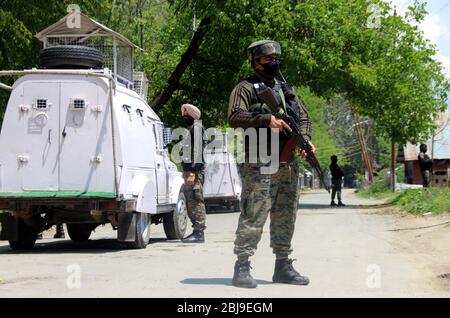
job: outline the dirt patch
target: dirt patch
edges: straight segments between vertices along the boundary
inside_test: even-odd
[[[392,244],[398,247],[400,251],[409,257],[412,257],[422,267],[423,278],[425,282],[433,284],[438,288],[450,292],[450,214],[420,216],[402,213],[390,212],[394,214],[394,221],[387,230],[393,233],[393,237]]]
[[[417,282],[420,290],[420,286],[429,286],[433,289],[437,290],[444,294],[450,292],[450,213],[438,214],[427,214],[425,215],[408,213],[379,200],[370,200],[357,198],[358,201],[364,204],[366,210],[361,213],[373,215],[387,216],[385,226],[386,237],[393,248],[393,252],[404,256],[408,261],[417,264],[418,272],[414,278]],[[349,197],[356,198],[355,193],[348,193]]]

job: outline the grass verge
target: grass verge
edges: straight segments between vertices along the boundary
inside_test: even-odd
[[[361,190],[357,191],[357,195],[364,198],[387,199],[387,203],[391,204],[398,207],[404,211],[417,214],[431,213],[435,214],[444,213],[450,213],[450,188],[438,188],[416,189],[410,189],[395,193],[391,191],[383,180],[376,180],[372,186],[365,190]]]
[[[444,213],[450,213],[450,188],[429,188],[427,189],[414,189],[406,190],[400,193],[392,200],[392,204],[399,207],[403,210],[409,212],[419,214],[430,212],[435,214]]]

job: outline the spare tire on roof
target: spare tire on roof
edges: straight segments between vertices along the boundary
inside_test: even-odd
[[[45,48],[40,51],[40,60],[42,68],[51,69],[85,69],[94,68],[98,69],[103,67],[104,59],[102,52],[94,48],[83,46],[63,45],[65,46],[57,46]]]

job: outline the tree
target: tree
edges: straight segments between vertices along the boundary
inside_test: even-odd
[[[426,15],[423,5],[413,4],[405,18],[392,14],[392,6],[385,0],[355,0],[344,2],[340,0],[215,0],[128,0],[77,1],[83,12],[118,32],[122,33],[144,48],[145,52],[137,52],[137,68],[144,71],[150,80],[149,95],[151,100],[158,101],[159,116],[169,125],[180,124],[179,106],[187,101],[202,108],[204,124],[208,126],[226,126],[229,94],[236,83],[252,73],[245,54],[246,47],[255,40],[269,38],[280,42],[283,50],[282,61],[284,77],[296,87],[308,87],[312,94],[322,97],[327,104],[336,95],[343,94],[353,111],[370,120],[376,135],[396,143],[425,139],[431,132],[435,115],[443,109],[449,85],[442,73],[442,67],[435,59],[436,48],[425,40],[417,25]],[[66,6],[72,1],[47,1],[45,7],[38,1],[0,0],[0,67],[4,69],[33,67],[38,65],[38,53],[41,45],[32,35],[66,15]],[[372,28],[367,25],[372,13],[369,9],[375,4],[380,8],[380,27]],[[195,42],[195,35],[200,29],[202,33],[200,41]],[[204,28],[199,28],[200,21],[209,21]],[[5,97],[2,93],[0,103],[5,105]],[[195,50],[190,51],[193,42]]]
[[[323,168],[328,167],[330,163],[330,155],[336,155],[339,157],[341,166],[349,163],[345,155],[345,149],[334,136],[334,132],[332,130],[332,126],[328,125],[324,113],[329,107],[324,99],[318,97],[311,92],[309,88],[302,87],[296,90],[302,96],[302,100],[305,104],[312,122],[314,123],[313,134],[313,142],[317,149],[317,157],[320,163]]]
[[[448,80],[444,77],[442,65],[434,59],[436,54],[435,46],[429,43],[417,26],[424,18],[426,14],[423,4],[415,3],[410,8],[405,18],[397,15],[388,15],[383,19],[381,27],[378,31],[380,35],[378,43],[378,47],[373,64],[354,67],[353,71],[355,82],[363,83],[364,87],[369,88],[366,95],[356,99],[358,102],[357,107],[360,112],[374,119],[377,134],[386,138],[391,141],[392,164],[391,166],[392,186],[394,190],[395,174],[395,144],[410,142],[415,143],[419,140],[427,139],[435,128],[434,121],[437,115],[447,107],[446,102],[449,86]],[[365,107],[369,102],[374,107]]]

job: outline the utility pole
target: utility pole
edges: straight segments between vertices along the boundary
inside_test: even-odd
[[[395,143],[392,136],[391,137],[391,169],[390,178],[391,182],[390,183],[392,192],[395,192],[395,188],[396,170],[395,172],[396,164],[395,147]],[[394,47],[397,47],[397,34],[394,40]],[[397,11],[395,5],[394,8],[394,16],[397,16]]]
[[[360,145],[364,163],[368,176],[368,180],[371,185],[373,182],[373,174],[372,163],[366,147],[366,145],[361,126],[359,115],[357,112],[352,111],[355,123],[355,126],[358,138]]]
[[[395,192],[395,185],[396,175],[395,171],[396,167],[396,156],[395,147],[395,143],[392,139],[391,144],[391,176],[390,174],[391,183],[390,181],[392,191]]]

